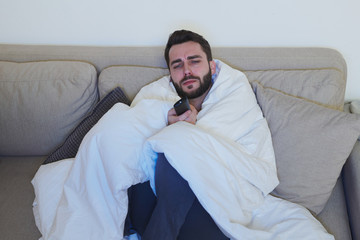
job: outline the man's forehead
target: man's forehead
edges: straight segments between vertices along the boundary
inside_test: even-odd
[[[195,42],[189,41],[191,42],[187,42],[179,44],[173,45],[170,49],[169,54],[170,62],[174,61],[175,60],[183,60],[183,61],[190,58],[198,57],[202,57],[206,56],[205,52],[202,49],[200,44]]]

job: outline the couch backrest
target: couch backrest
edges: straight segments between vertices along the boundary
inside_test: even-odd
[[[256,80],[279,89],[285,92],[312,100],[333,108],[341,109],[343,104],[346,83],[347,69],[345,60],[339,52],[333,49],[325,48],[256,48],[234,47],[214,47],[213,56],[246,73],[251,81]],[[146,68],[136,69],[140,73],[134,77],[124,74],[124,69],[120,70],[122,75],[118,76],[119,81],[126,92],[130,92],[130,98],[145,84],[162,74],[166,73],[166,63],[163,56],[163,47],[103,47],[81,46],[49,46],[15,45],[0,44],[0,61],[12,61],[19,62],[49,60],[74,60],[87,62],[95,66],[99,74],[103,70],[115,66],[135,66],[157,68],[154,72]],[[300,92],[298,88],[314,88],[315,92],[304,93],[307,91]],[[315,91],[326,86],[321,92]],[[135,68],[129,72],[134,73]],[[146,78],[146,74],[152,75]],[[132,85],[127,84],[131,80]]]
[[[97,81],[97,74],[95,68],[91,65],[83,62],[69,61],[50,61],[18,63],[0,61],[0,108],[1,112],[0,123],[0,155],[46,155],[64,140],[69,133],[80,121],[85,115],[89,113],[98,100]]]
[[[49,153],[61,143],[69,133],[93,107],[98,98],[97,91],[103,96],[116,86],[121,86],[131,100],[142,86],[168,73],[162,47],[102,47],[80,46],[52,46],[12,45],[0,44],[0,61],[7,70],[11,66],[16,66],[11,74],[4,75],[5,70],[0,70],[0,107],[1,111],[0,122],[0,155],[45,155]],[[335,50],[324,48],[231,48],[213,48],[213,57],[218,59],[246,73],[250,81],[260,81],[264,86],[278,89],[286,93],[307,99],[335,109],[342,109],[344,100],[346,81],[346,63],[341,54]]]

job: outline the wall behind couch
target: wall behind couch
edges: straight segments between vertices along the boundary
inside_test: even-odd
[[[103,46],[114,45],[137,46],[163,46],[170,32],[179,28],[187,28],[203,34],[209,41],[212,46],[291,46],[329,47],[339,50],[344,56],[348,65],[348,82],[346,94],[346,100],[360,98],[360,35],[357,29],[360,18],[359,10],[360,4],[358,0],[255,0],[251,1],[241,0],[184,0],[180,1],[166,0],[28,0],[0,0],[0,43],[27,44],[99,45]]]

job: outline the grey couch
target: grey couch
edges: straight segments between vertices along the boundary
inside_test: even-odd
[[[34,195],[31,181],[39,167],[47,157],[65,141],[67,137],[84,118],[89,115],[99,101],[115,87],[120,86],[131,101],[142,86],[168,73],[163,56],[163,48],[155,47],[108,47],[12,45],[0,44],[0,199],[0,239],[8,240],[27,239],[37,239],[42,236],[37,229],[32,210]],[[340,53],[332,49],[316,48],[214,48],[214,57],[223,61],[245,72],[251,82],[259,82],[265,86],[328,108],[342,110],[344,105],[344,95],[346,83],[346,63]],[[340,166],[341,174],[324,209],[319,214],[313,213],[331,234],[338,239],[360,239],[360,145],[358,140],[344,167]],[[348,104],[346,109],[352,109]],[[328,166],[324,166],[325,172]]]

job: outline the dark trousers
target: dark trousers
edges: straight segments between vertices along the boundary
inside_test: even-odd
[[[204,239],[209,240],[221,240],[229,239],[222,233],[213,220],[199,202],[187,183],[167,161],[164,154],[159,154],[155,171],[155,185],[157,197],[153,194],[149,182],[138,184],[133,186],[128,190],[129,202],[129,209],[125,227],[125,234],[130,234],[133,229],[142,237],[142,240],[151,240],[155,239],[160,240],[193,240],[200,240]]]

